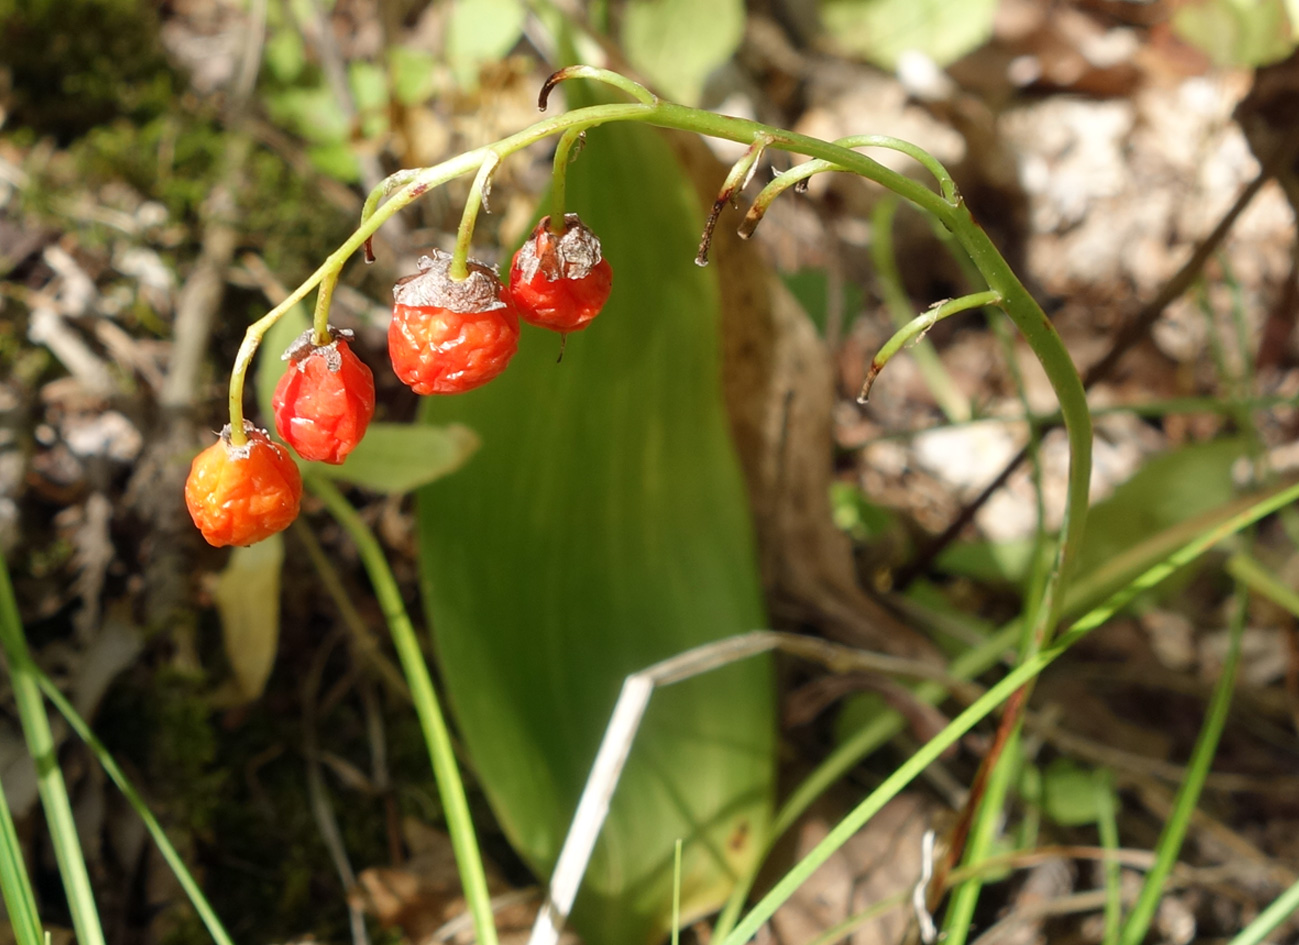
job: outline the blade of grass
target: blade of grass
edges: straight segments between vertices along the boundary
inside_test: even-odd
[[[59,872],[63,882],[75,933],[80,945],[104,945],[104,938],[65,783],[58,765],[54,740],[36,678],[38,671],[28,649],[6,565],[0,565],[0,643],[8,663],[15,700],[28,750],[35,762],[38,776],[38,793],[42,802]]]
[[[996,840],[1003,817],[1005,800],[1019,760],[1020,736],[1018,726],[1012,734],[1001,759],[990,774],[985,795],[980,805],[980,813],[967,843],[964,864],[967,868],[975,869],[986,859]],[[947,945],[963,945],[969,933],[978,899],[984,884],[983,879],[977,876],[959,885],[948,908],[944,925]]]
[[[223,925],[177,851],[142,797],[89,726],[58,689],[50,677],[37,668],[35,674],[37,683],[42,691],[96,758],[105,772],[118,788],[129,804],[141,818],[148,832],[214,941],[219,945],[234,945]]]
[[[43,945],[41,926],[32,888],[10,810],[2,788],[0,784],[0,888],[17,945]]]
[[[1231,621],[1229,648],[1211,698],[1207,714],[1190,761],[1186,779],[1178,790],[1171,815],[1165,826],[1156,849],[1156,862],[1147,875],[1141,891],[1124,927],[1121,945],[1139,945],[1144,938],[1163,894],[1165,882],[1178,856],[1223,731],[1234,691],[1240,656],[1248,596],[1241,587],[1238,591],[1237,606]]]
[[[1228,943],[1228,945],[1260,945],[1270,933],[1299,909],[1299,882],[1289,888]]]
[[[1242,551],[1234,555],[1227,562],[1226,569],[1229,574],[1254,592],[1283,608],[1299,620],[1299,593],[1285,586],[1258,561]]]
[[[1025,683],[1034,678],[1068,648],[1144,591],[1154,586],[1222,540],[1267,515],[1299,500],[1299,483],[1255,501],[1238,514],[1202,532],[1075,623],[1051,645],[1030,656],[915,753],[854,809],[811,851],[782,878],[722,940],[719,945],[738,945],[749,940],[802,883],[889,801],[947,749]]]
[[[352,506],[333,484],[314,475],[303,477],[307,486],[324,504],[355,544],[388,624],[410,691],[429,752],[467,904],[473,919],[478,945],[498,945],[490,896],[478,844],[450,737],[425,660],[398,586],[377,539]]]
[[[1119,945],[1122,904],[1121,893],[1121,866],[1118,858],[1119,840],[1113,771],[1106,770],[1098,775],[1096,792],[1098,812],[1097,824],[1103,849],[1109,854],[1103,865],[1106,892],[1103,945]]]

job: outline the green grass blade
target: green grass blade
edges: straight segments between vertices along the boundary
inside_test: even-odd
[[[66,787],[57,761],[54,741],[36,677],[36,669],[27,647],[7,567],[0,565],[0,642],[8,664],[17,707],[28,750],[37,765],[38,791],[45,813],[58,868],[63,881],[75,932],[80,945],[104,945],[104,938]]]
[[[1108,855],[1103,867],[1106,893],[1104,924],[1103,945],[1119,945],[1121,930],[1122,907],[1121,888],[1121,869],[1117,856],[1120,846],[1117,819],[1117,799],[1115,795],[1114,778],[1112,771],[1097,772],[1096,791],[1098,811],[1098,828],[1102,846]]]
[[[1018,728],[1008,741],[1000,760],[989,776],[985,795],[980,804],[979,816],[970,834],[963,861],[966,868],[976,869],[992,849],[1002,822],[1005,800],[1014,774],[1018,767],[1020,738]],[[959,885],[954,893],[946,915],[945,928],[947,945],[964,945],[969,932],[983,884],[983,877],[977,876]]]
[[[1284,609],[1299,620],[1299,593],[1283,584],[1259,562],[1245,553],[1234,554],[1226,566],[1228,573],[1256,593]]]
[[[497,936],[490,895],[475,831],[450,737],[430,674],[399,588],[376,537],[353,507],[331,482],[312,476],[305,480],[307,487],[321,499],[355,544],[387,622],[402,666],[430,756],[467,905],[473,919],[478,945],[497,945]]]
[[[104,770],[142,820],[148,832],[214,941],[219,945],[233,945],[223,925],[159,823],[142,797],[86,722],[66,699],[51,679],[42,671],[36,668],[35,673],[38,684],[45,695],[95,756]]]
[[[1206,717],[1188,765],[1186,778],[1177,793],[1171,813],[1157,844],[1155,864],[1147,874],[1141,891],[1124,927],[1121,945],[1138,945],[1143,941],[1163,893],[1164,885],[1177,859],[1223,731],[1234,692],[1246,614],[1247,595],[1242,589],[1230,629],[1230,643],[1220,676],[1213,691]]]
[[[32,888],[10,810],[3,789],[0,784],[0,889],[17,945],[42,945],[42,931]]]
[[[1244,929],[1230,941],[1227,945],[1261,945],[1269,934],[1299,909],[1299,883],[1295,883],[1263,911]]]
[[[1078,621],[1052,645],[1025,660],[922,747],[852,811],[805,858],[793,867],[718,944],[739,945],[749,940],[807,878],[922,771],[1022,685],[1032,679],[1073,644],[1131,602],[1134,597],[1162,581],[1224,539],[1266,516],[1299,500],[1299,483],[1252,500],[1248,506],[1198,535]]]
[[[15,937],[19,945],[42,945],[42,931],[33,891],[11,813],[2,786],[0,786],[0,889]],[[12,590],[5,561],[0,557],[0,632],[6,640],[22,637],[23,633]]]

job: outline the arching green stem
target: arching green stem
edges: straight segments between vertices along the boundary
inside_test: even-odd
[[[585,136],[585,131],[570,129],[561,136],[554,156],[550,202],[549,227],[552,233],[562,234],[565,228],[564,219],[566,208],[566,183],[568,166],[576,156],[575,146],[579,152]]]
[[[317,299],[313,319],[313,344],[320,346],[327,346],[333,341],[328,328],[328,318],[333,293],[341,273],[341,268],[325,275],[321,282],[317,295]]]
[[[914,342],[925,334],[938,322],[952,315],[972,309],[999,304],[1002,300],[1001,294],[993,290],[987,290],[938,303],[900,328],[878,352],[873,359],[858,397],[859,403],[866,403],[871,389],[880,372],[890,359],[905,346]]]
[[[457,238],[448,272],[451,279],[455,281],[462,281],[469,276],[468,262],[470,246],[478,213],[484,204],[490,189],[491,176],[501,160],[501,156],[496,151],[489,149],[471,186],[457,234]]]

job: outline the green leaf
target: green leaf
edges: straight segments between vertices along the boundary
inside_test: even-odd
[[[1299,22],[1292,22],[1296,4],[1291,0],[1191,0],[1176,7],[1172,20],[1173,29],[1181,38],[1200,48],[1220,67],[1255,67],[1283,60],[1295,47]]]
[[[523,0],[455,0],[448,25],[445,52],[457,82],[464,88],[477,87],[479,69],[485,64],[500,60],[515,46],[521,37],[527,11]]]
[[[713,272],[693,265],[702,220],[695,195],[661,136],[646,127],[614,125],[596,128],[568,180],[569,205],[599,234],[614,270],[613,294],[605,310],[587,330],[570,335],[560,364],[558,336],[525,326],[518,355],[504,375],[470,394],[426,400],[425,419],[466,422],[482,435],[484,447],[468,469],[420,492],[419,533],[424,591],[441,670],[468,756],[504,831],[521,856],[542,877],[552,868],[624,676],[700,643],[765,625],[747,498],[727,424],[720,385],[719,295]],[[772,679],[769,660],[753,660],[655,693],[576,906],[574,925],[590,945],[646,945],[667,933],[671,913],[674,840],[684,838],[682,906],[686,921],[718,905],[759,853],[770,820],[774,762]]]
[[[267,104],[272,116],[277,123],[287,126],[311,143],[318,145],[345,143],[350,133],[349,121],[338,106],[334,96],[329,88],[322,84],[309,87],[296,87],[283,90],[268,96]]]
[[[847,51],[889,70],[895,69],[901,54],[918,50],[943,67],[983,44],[991,37],[998,0],[821,0],[820,13],[825,32],[832,42]]]
[[[360,122],[362,136],[367,139],[374,139],[386,133],[389,127],[389,111],[390,97],[387,71],[379,64],[362,60],[353,60],[348,67],[349,81]]]
[[[1056,823],[1065,826],[1081,826],[1096,823],[1101,809],[1098,791],[1109,790],[1108,780],[1101,771],[1084,768],[1065,757],[1052,760],[1043,773],[1042,788],[1043,808],[1048,817]]]
[[[620,36],[624,51],[633,65],[650,77],[652,85],[669,98],[688,105],[698,105],[707,76],[728,61],[738,47],[743,34],[745,13],[742,0],[713,0],[704,4],[694,0],[631,0],[623,10]]]
[[[426,51],[402,46],[394,46],[387,51],[394,98],[401,104],[409,107],[424,103],[432,97],[437,87],[436,77],[437,59]]]
[[[310,146],[307,150],[308,157],[317,170],[344,183],[357,183],[360,179],[360,169],[356,154],[347,143],[340,141],[332,143]]]
[[[479,438],[470,428],[454,423],[438,427],[373,422],[360,443],[341,465],[299,461],[304,474],[344,480],[378,492],[401,494],[428,484],[460,468],[478,448]]]
[[[220,575],[213,595],[221,622],[224,647],[232,669],[239,698],[244,702],[260,697],[273,666],[278,643],[280,603],[280,583],[284,551],[282,535],[276,534],[252,546],[235,548]]]
[[[293,25],[287,25],[274,30],[266,42],[265,59],[268,70],[276,79],[285,84],[293,83],[301,74],[306,63],[305,51],[300,33]]]

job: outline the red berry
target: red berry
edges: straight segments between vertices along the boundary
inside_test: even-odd
[[[549,217],[543,218],[514,257],[510,272],[510,292],[520,316],[531,324],[565,333],[583,329],[600,312],[611,292],[612,269],[608,261],[603,258],[599,239],[581,221],[577,214],[565,214],[563,233],[556,234],[549,229]]]
[[[450,255],[436,250],[432,257],[422,256],[418,262],[420,272],[399,281],[394,287],[395,304],[389,330],[389,351],[394,371],[401,380],[420,395],[460,393],[478,387],[501,373],[517,350],[519,333],[518,316],[493,269],[471,260],[467,279],[457,282],[449,276]]]
[[[267,433],[245,421],[246,443],[241,446],[231,445],[229,424],[224,428],[218,441],[195,457],[185,485],[185,500],[191,516],[207,541],[217,547],[254,544],[288,527],[298,515],[302,484],[298,467],[287,451],[269,439]]]
[[[361,440],[374,413],[375,390],[372,372],[350,349],[351,331],[334,329],[331,325],[329,331],[334,340],[328,345],[318,346],[313,343],[313,330],[309,329],[294,342],[283,357],[291,362],[272,396],[276,428],[280,436],[305,460],[340,464]]]

